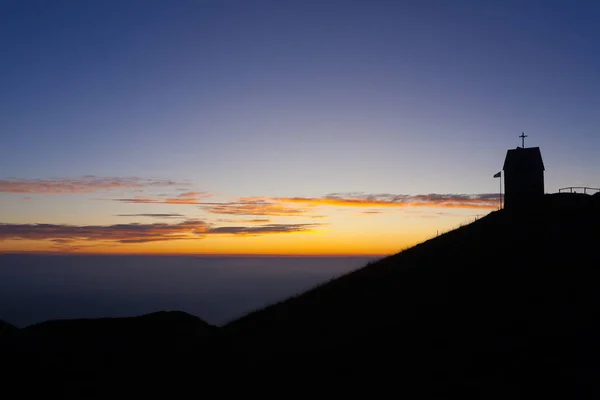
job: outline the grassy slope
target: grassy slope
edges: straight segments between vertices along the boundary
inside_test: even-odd
[[[311,375],[355,381],[373,382],[390,373],[404,377],[401,382],[433,388],[441,395],[455,387],[478,392],[495,391],[504,395],[544,387],[541,382],[555,383],[551,391],[564,389],[570,393],[589,390],[600,366],[600,347],[595,343],[600,334],[600,305],[598,252],[600,241],[600,204],[589,197],[554,195],[546,197],[544,206],[535,213],[515,217],[503,211],[493,213],[467,226],[431,240],[295,297],[246,316],[225,326],[223,332],[231,347],[246,353],[252,365],[261,365],[266,374],[310,364]]]

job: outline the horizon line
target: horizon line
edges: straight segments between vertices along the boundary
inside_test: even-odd
[[[353,257],[357,258],[372,257],[386,257],[397,253],[381,254],[345,254],[341,253],[305,254],[298,254],[288,253],[282,254],[264,253],[143,253],[139,252],[123,253],[89,252],[64,252],[42,251],[1,251],[0,256],[8,255],[55,256],[157,256],[159,257],[170,256],[205,257],[244,257],[249,258],[253,257],[260,258],[290,258],[294,257],[317,258],[330,258],[339,257],[348,258]]]

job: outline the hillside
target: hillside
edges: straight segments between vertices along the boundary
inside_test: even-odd
[[[5,341],[13,340],[13,338],[19,334],[19,329],[8,323],[4,321],[0,320],[0,343],[7,342]]]
[[[178,372],[177,365],[195,365],[199,354],[209,354],[211,341],[218,332],[217,328],[192,315],[178,311],[162,311],[134,317],[57,320],[35,324],[19,330],[13,327],[11,338],[0,342],[0,352],[3,361],[5,382],[15,384],[20,393],[36,395],[54,393],[62,397],[88,398],[88,396],[106,396],[118,389],[127,390],[134,396],[142,393],[153,394],[160,386],[155,389],[152,380],[157,378],[161,384],[165,384],[171,368]],[[37,379],[38,385],[25,384],[24,380]]]
[[[218,329],[209,326],[186,314],[153,315],[151,325],[145,325],[144,318],[124,321],[91,320],[48,323],[26,328],[28,349],[45,342],[46,349],[56,347],[50,367],[39,371],[87,370],[95,377],[86,383],[67,377],[69,390],[109,394],[114,386],[128,384],[135,394],[190,390],[199,384],[224,391],[237,389],[237,385],[221,385],[221,379],[244,383],[244,390],[276,391],[279,386],[316,393],[323,385],[340,393],[366,389],[372,395],[379,390],[414,397],[536,398],[552,394],[572,398],[588,398],[600,394],[596,385],[600,372],[600,265],[597,254],[600,242],[600,196],[560,194],[546,196],[543,205],[534,212],[515,215],[502,209],[472,223],[322,285],[303,294],[249,314]],[[144,382],[152,381],[152,388],[122,377],[130,370],[145,372]],[[29,365],[41,365],[34,352],[19,359]],[[77,343],[75,353],[62,351],[64,343]],[[90,359],[85,355],[94,349],[104,349]],[[106,354],[109,348],[110,360],[98,358],[98,354]],[[118,380],[112,368],[122,368]],[[63,362],[77,353],[76,362]]]
[[[80,319],[47,321],[29,326],[21,330],[21,334],[30,342],[30,346],[34,344],[55,349],[59,347],[68,349],[83,346],[87,343],[93,342],[96,348],[114,348],[119,346],[130,349],[134,346],[138,350],[160,346],[170,351],[175,350],[189,338],[207,337],[213,334],[217,328],[192,315],[178,311],[162,311],[135,317],[121,318]]]
[[[403,391],[433,390],[432,396],[464,391],[480,396],[491,391],[500,398],[513,397],[515,393],[565,390],[571,397],[595,388],[596,368],[600,366],[600,307],[598,247],[600,243],[600,197],[557,193],[545,197],[543,206],[534,212],[516,215],[499,210],[475,222],[316,288],[304,294],[248,315],[225,326],[222,333],[238,351],[251,353],[247,358],[261,361],[274,372],[303,366],[311,375],[356,382],[380,382],[391,374],[395,383],[402,382]]]

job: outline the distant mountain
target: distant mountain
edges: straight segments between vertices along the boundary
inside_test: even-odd
[[[117,318],[82,319],[70,319],[49,321],[29,326],[21,330],[22,340],[28,348],[35,348],[41,351],[69,351],[75,352],[85,349],[91,348],[96,352],[134,351],[138,352],[151,351],[171,352],[188,351],[190,347],[198,344],[200,338],[208,338],[215,334],[218,328],[207,323],[199,318],[180,311],[162,311],[135,317]]]
[[[546,195],[539,209],[517,214],[504,210],[493,212],[477,221],[321,285],[305,293],[251,313],[218,329],[186,313],[159,313],[128,319],[52,321],[23,329],[25,371],[61,372],[69,393],[107,395],[126,384],[135,395],[148,394],[179,395],[200,385],[224,392],[241,390],[247,396],[256,390],[263,395],[275,392],[278,396],[333,393],[337,396],[359,393],[362,388],[371,397],[390,394],[410,398],[540,398],[551,395],[566,398],[596,398],[600,393],[597,383],[600,379],[600,197],[578,194]],[[145,379],[130,381],[130,371],[143,372]]]
[[[197,317],[180,311],[161,311],[134,317],[110,318],[53,320],[31,325],[23,329],[23,333],[30,337],[38,337],[62,339],[66,337],[86,337],[97,336],[115,338],[122,338],[126,336],[135,336],[143,333],[145,339],[158,339],[162,336],[166,338],[170,336],[204,336],[212,334],[217,328],[209,324]]]
[[[45,385],[18,386],[22,393],[35,394],[56,393],[61,397],[85,398],[89,395],[109,396],[119,386],[130,389],[139,387],[132,395],[154,392],[152,381],[156,377],[158,384],[163,384],[171,369],[179,370],[181,365],[195,366],[200,360],[197,355],[211,353],[211,341],[219,329],[196,317],[180,311],[152,313],[136,317],[116,318],[55,320],[36,324],[20,330],[20,335],[8,345],[0,346],[5,365],[11,365],[15,379],[22,377],[45,379]]]
[[[11,341],[17,336],[20,334],[20,330],[12,325],[4,321],[0,320],[0,343],[5,343],[9,341]]]

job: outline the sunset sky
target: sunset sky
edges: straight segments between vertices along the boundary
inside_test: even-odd
[[[497,209],[499,181],[492,176],[501,169],[506,151],[519,145],[521,132],[527,133],[526,146],[540,146],[546,169],[546,192],[555,192],[564,186],[600,186],[600,3],[588,1],[553,1],[205,0],[101,0],[0,0],[0,252],[158,253],[173,254],[390,254]]]

